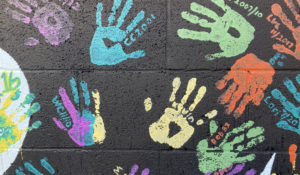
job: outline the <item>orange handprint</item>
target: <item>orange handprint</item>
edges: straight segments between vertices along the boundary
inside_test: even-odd
[[[272,82],[272,78],[275,72],[272,66],[267,62],[260,60],[255,54],[251,53],[241,58],[235,62],[235,64],[231,67],[231,71],[220,80],[216,84],[216,88],[220,90],[226,88],[228,81],[233,80],[233,82],[226,91],[220,96],[218,100],[220,104],[226,105],[226,114],[231,114],[234,110],[234,117],[236,118],[240,117],[243,113],[247,104],[252,101],[255,105],[259,105],[264,96],[264,91]],[[240,101],[239,106],[235,105]]]
[[[292,0],[284,0],[290,10],[295,17],[296,22],[297,20],[298,26],[299,27],[294,27],[292,22],[282,10],[281,6],[280,5],[276,3],[272,5],[272,13],[279,18],[286,27],[291,31],[296,43],[295,46],[295,50],[293,51],[287,48],[283,45],[278,43],[273,45],[273,49],[278,50],[276,51],[292,55],[293,56],[298,60],[300,60],[300,14],[297,13],[296,8]],[[300,5],[300,0],[297,0],[298,5]]]

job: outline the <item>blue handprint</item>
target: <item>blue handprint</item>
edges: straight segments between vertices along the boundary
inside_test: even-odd
[[[142,9],[133,20],[127,27],[126,30],[121,30],[120,28],[124,22],[124,20],[131,8],[133,4],[133,0],[127,0],[122,11],[120,16],[117,21],[117,24],[113,26],[117,9],[120,7],[122,0],[114,0],[113,6],[110,15],[108,19],[108,26],[103,28],[102,23],[102,16],[103,4],[98,2],[97,8],[96,19],[96,23],[98,26],[95,32],[90,48],[91,63],[98,65],[114,65],[119,63],[130,58],[140,58],[145,56],[145,52],[143,50],[139,50],[128,54],[124,52],[124,51],[120,42],[124,40],[128,33],[129,33],[138,25],[140,21],[144,19],[145,13]],[[114,42],[118,42],[118,43],[109,48],[104,44],[104,39],[108,39]]]
[[[277,89],[273,89],[271,93],[274,98],[280,101],[285,110],[291,113],[294,117],[291,118],[287,120],[283,120],[283,119],[276,124],[279,128],[280,128],[298,133],[300,135],[299,121],[300,117],[300,106],[298,107],[294,105],[291,101],[288,101],[286,97],[282,94],[280,90]],[[288,90],[293,96],[296,101],[299,102],[300,102],[300,94],[297,90],[293,82],[288,78],[286,78],[283,80],[284,84]],[[299,73],[296,77],[296,81],[300,86],[300,75]]]

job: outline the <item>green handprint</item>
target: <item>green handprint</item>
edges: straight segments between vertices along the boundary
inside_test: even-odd
[[[199,14],[204,15],[214,20],[214,22],[210,22],[206,19],[201,19],[197,16],[185,11],[181,13],[182,18],[194,24],[198,24],[202,27],[210,29],[210,32],[196,31],[191,30],[182,28],[177,31],[177,34],[183,39],[188,39],[204,41],[210,41],[218,43],[220,48],[222,52],[211,54],[205,56],[207,60],[213,60],[217,58],[226,57],[231,57],[236,56],[245,52],[251,42],[254,38],[255,29],[245,18],[225,4],[224,0],[211,0],[214,4],[221,8],[225,13],[221,18],[218,14],[211,10],[195,2],[192,2],[190,7],[191,11]],[[234,29],[239,33],[239,37],[233,36],[230,32],[229,34],[229,29]]]
[[[229,167],[230,165],[235,164],[251,161],[255,159],[255,154],[251,154],[244,156],[239,156],[240,152],[248,149],[264,141],[264,135],[263,137],[264,128],[260,127],[252,127],[254,124],[253,120],[248,122],[244,123],[240,126],[227,133],[223,141],[217,146],[213,147],[209,147],[209,139],[204,139],[199,142],[197,146],[197,155],[199,163],[198,166],[199,170],[204,173],[212,172]],[[215,121],[210,121],[210,135],[213,136],[217,131],[218,127]],[[245,147],[243,142],[245,139],[249,140]],[[228,141],[230,136],[234,136],[233,141]],[[248,130],[247,133],[243,131]]]

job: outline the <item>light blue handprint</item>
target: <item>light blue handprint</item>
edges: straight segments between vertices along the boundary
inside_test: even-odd
[[[280,128],[298,133],[300,135],[299,121],[300,117],[300,107],[296,106],[283,95],[280,90],[276,89],[273,89],[271,93],[274,98],[280,101],[280,102],[285,109],[287,111],[293,114],[294,118],[288,121],[284,120],[279,121],[276,125]],[[286,78],[283,80],[284,84],[288,90],[293,96],[296,101],[299,102],[300,102],[300,94],[297,90],[293,82],[288,78]],[[299,73],[296,77],[296,81],[300,86],[300,75]],[[291,126],[291,124],[294,125],[296,126]]]
[[[139,22],[143,20],[145,16],[145,12],[142,10],[138,13],[131,23],[127,26],[126,30],[121,30],[120,28],[124,22],[124,20],[131,8],[133,4],[133,0],[127,0],[122,11],[120,16],[117,21],[117,25],[111,25],[116,21],[115,17],[117,9],[121,6],[122,0],[114,0],[113,6],[110,15],[108,19],[108,26],[103,28],[102,23],[102,16],[103,4],[98,2],[97,8],[96,19],[96,23],[98,26],[95,32],[90,48],[91,63],[98,65],[114,65],[119,63],[130,58],[140,58],[145,56],[145,52],[143,50],[139,50],[128,54],[124,52],[121,43],[125,38],[139,23]],[[104,43],[104,39],[108,39],[114,42],[118,42],[118,43],[108,48]]]

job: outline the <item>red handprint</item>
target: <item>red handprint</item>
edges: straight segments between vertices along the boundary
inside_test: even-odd
[[[291,31],[296,43],[295,46],[295,50],[293,51],[285,47],[284,45],[280,44],[275,44],[273,45],[273,49],[277,50],[279,52],[285,53],[293,56],[298,60],[300,60],[300,25],[299,27],[300,22],[300,14],[297,13],[296,8],[292,0],[284,0],[290,10],[295,17],[296,22],[297,20],[298,26],[298,27],[294,27],[292,22],[282,10],[281,6],[280,5],[276,3],[272,5],[272,13],[279,18],[286,27]],[[297,0],[298,5],[300,5],[300,0]]]
[[[259,105],[264,96],[264,91],[272,82],[272,78],[275,72],[272,66],[267,62],[260,60],[255,54],[251,53],[241,58],[231,67],[231,71],[229,73],[216,83],[216,87],[220,90],[226,88],[228,81],[233,80],[233,82],[226,91],[220,96],[218,100],[220,104],[226,104],[226,114],[231,114],[234,110],[234,117],[236,118],[240,117],[243,113],[247,104],[252,101],[255,105]],[[239,100],[240,101],[239,106],[235,107]]]

